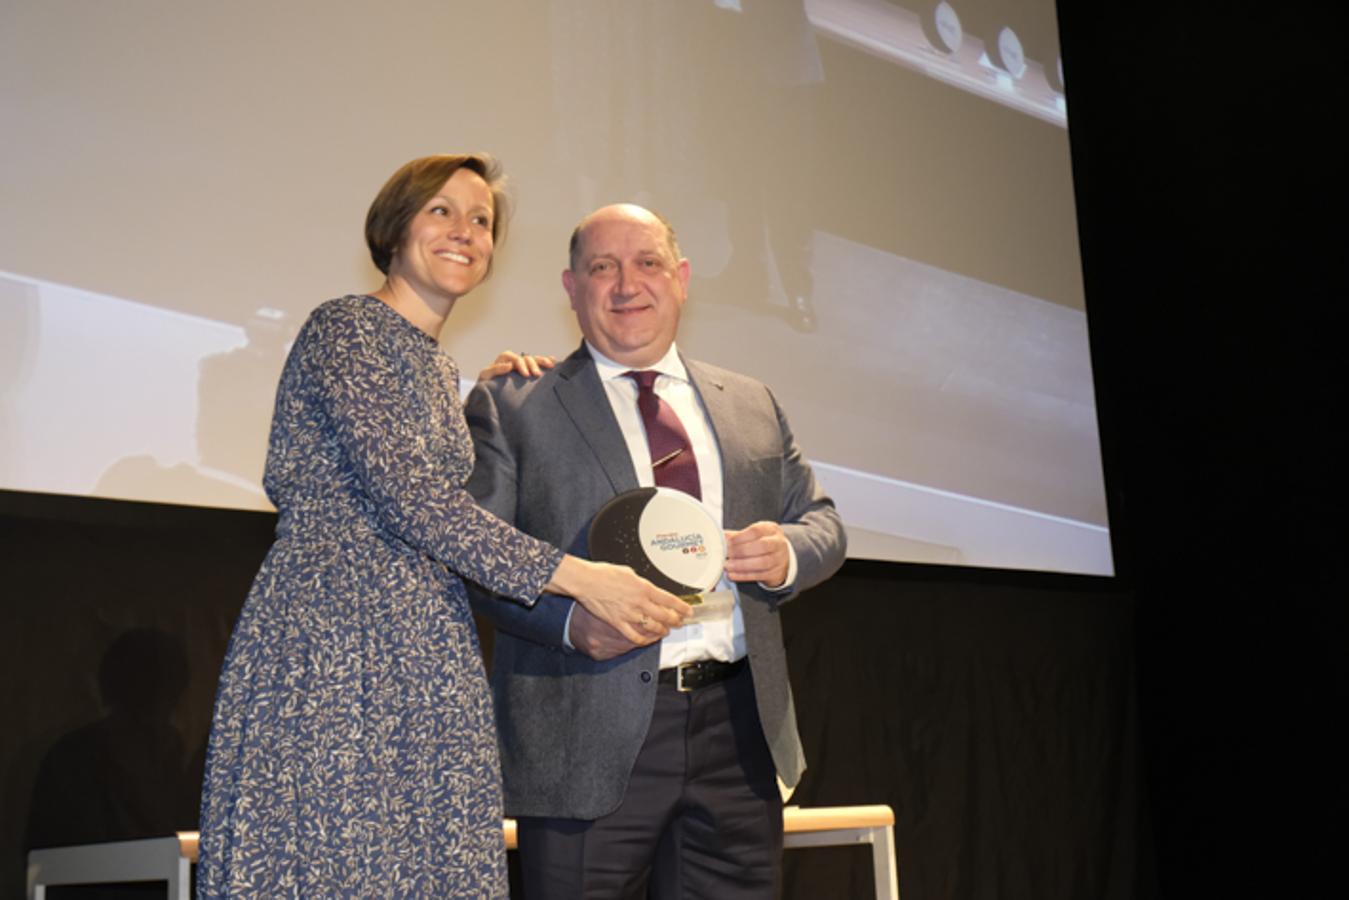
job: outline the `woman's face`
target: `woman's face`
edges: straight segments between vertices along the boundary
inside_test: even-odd
[[[493,250],[492,226],[495,212],[492,193],[484,179],[471,169],[457,169],[409,223],[404,241],[391,260],[389,276],[406,282],[424,298],[438,296],[452,301],[472,290],[485,277]]]

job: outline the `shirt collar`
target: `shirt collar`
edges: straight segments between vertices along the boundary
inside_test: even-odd
[[[656,371],[663,375],[685,382],[689,381],[687,371],[678,354],[676,345],[672,343],[666,354],[654,364],[642,368]],[[586,341],[586,347],[595,363],[597,371],[602,381],[607,381],[625,376],[627,372],[633,371],[632,367],[623,365],[610,359],[596,349],[590,342]]]

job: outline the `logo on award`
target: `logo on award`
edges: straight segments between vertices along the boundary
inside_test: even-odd
[[[718,521],[700,501],[685,493],[662,487],[651,487],[625,492],[607,503],[596,515],[589,532],[589,548],[592,558],[631,566],[639,574],[666,590],[681,595],[697,594],[714,588],[722,575],[726,553],[725,538]]]

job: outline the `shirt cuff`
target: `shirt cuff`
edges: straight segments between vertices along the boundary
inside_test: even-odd
[[[562,638],[562,642],[565,649],[575,652],[575,648],[570,638],[570,622],[577,605],[574,601],[568,611],[563,627]]]
[[[759,586],[765,590],[776,593],[782,593],[790,591],[794,584],[798,574],[798,568],[797,559],[793,546],[788,542],[789,560],[789,567],[785,578],[782,584],[777,586],[773,586],[767,585],[762,582],[758,582]]]

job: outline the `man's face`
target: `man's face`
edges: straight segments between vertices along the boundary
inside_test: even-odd
[[[597,350],[618,363],[636,368],[652,365],[665,354],[675,339],[680,313],[687,296],[689,269],[687,260],[673,258],[664,225],[643,208],[625,205],[604,208],[591,216],[583,226],[576,269],[563,271],[563,282],[583,335]]]

